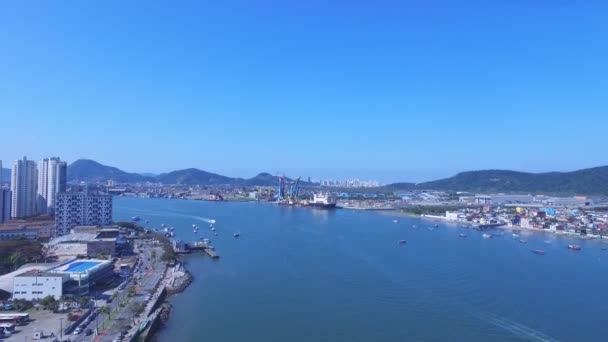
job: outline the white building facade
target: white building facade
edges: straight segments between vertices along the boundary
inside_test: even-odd
[[[112,224],[112,196],[107,194],[96,194],[85,192],[65,192],[58,194],[56,202],[55,215],[56,236],[69,234],[71,229],[76,226],[106,226]]]
[[[56,197],[57,193],[60,192],[61,188],[65,191],[65,172],[60,178],[60,166],[65,165],[65,162],[61,162],[59,157],[54,157],[49,159],[46,158],[40,161],[38,165],[37,205],[37,211],[41,214],[53,214],[54,212]],[[59,185],[62,181],[63,186]]]
[[[40,272],[34,270],[15,276],[13,286],[13,299],[24,299],[29,301],[42,299],[47,296],[52,296],[57,300],[59,300],[63,293],[63,284],[69,280],[69,275],[63,274]]]
[[[11,218],[24,218],[36,215],[37,180],[38,176],[36,163],[24,157],[23,160],[17,160],[13,162],[11,174],[11,190],[12,194],[11,213]]]

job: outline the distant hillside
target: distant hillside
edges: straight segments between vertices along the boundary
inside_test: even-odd
[[[233,184],[239,183],[239,178],[233,178],[220,175],[193,168],[188,168],[190,169],[179,170],[159,175],[156,180],[165,184],[201,185]]]
[[[569,172],[530,173],[505,170],[489,170],[462,172],[452,177],[430,182],[416,184],[417,189],[449,190],[458,191],[484,192],[527,193],[538,193],[600,195],[608,195],[608,166],[604,166]]]
[[[102,182],[108,180],[124,183],[131,183],[148,181],[152,181],[155,179],[148,177],[146,177],[136,173],[128,173],[117,168],[104,165],[92,160],[84,159],[79,159],[68,166],[67,175],[68,173],[68,181]]]
[[[278,185],[279,181],[279,176],[274,176],[268,173],[260,173],[254,177],[249,179],[244,180],[244,185],[253,186],[274,186]],[[308,185],[313,184],[306,181],[300,179],[300,184],[303,186]],[[294,182],[296,180],[286,177],[285,179],[286,183]]]

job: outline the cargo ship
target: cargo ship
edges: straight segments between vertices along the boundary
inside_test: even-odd
[[[328,193],[315,193],[312,200],[308,201],[305,205],[311,207],[328,209],[335,208],[337,203],[336,198]]]

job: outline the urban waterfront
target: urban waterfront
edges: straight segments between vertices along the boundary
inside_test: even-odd
[[[608,252],[602,249],[608,245],[599,240],[577,241],[582,251],[569,251],[566,246],[576,240],[548,234],[521,231],[521,238],[513,238],[508,231],[496,230],[494,239],[482,239],[482,233],[453,224],[439,223],[404,217],[396,224],[391,216],[370,212],[341,210],[325,211],[252,202],[244,203],[114,197],[114,219],[119,222],[139,215],[145,228],[160,228],[161,223],[175,227],[176,236],[188,242],[208,237],[222,257],[216,261],[197,253],[183,258],[195,281],[185,292],[172,298],[173,310],[168,324],[157,336],[158,341],[194,341],[202,338],[217,341],[391,341],[399,340],[434,341],[442,340],[493,341],[531,340],[542,341],[598,341],[607,339],[601,328],[608,309],[604,303],[603,292],[608,279]],[[218,236],[213,236],[205,219],[215,219]],[[530,251],[542,248],[547,254],[538,256]],[[197,235],[192,229],[192,223],[201,227]]]

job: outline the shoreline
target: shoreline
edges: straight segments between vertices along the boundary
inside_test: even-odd
[[[574,238],[582,240],[597,240],[603,243],[608,243],[608,237],[604,238],[602,236],[588,235],[580,235],[579,233],[575,233],[564,231],[531,228],[518,226],[510,226],[505,224],[503,225],[490,228],[491,229],[497,229],[515,231],[521,231],[548,234],[564,237]],[[386,210],[381,212],[381,214],[389,216],[397,216],[413,218],[417,218],[421,220],[440,222],[453,225],[466,225],[469,230],[477,223],[466,221],[463,222],[459,221],[448,221],[438,216],[426,216],[403,212],[396,210],[390,211]]]

